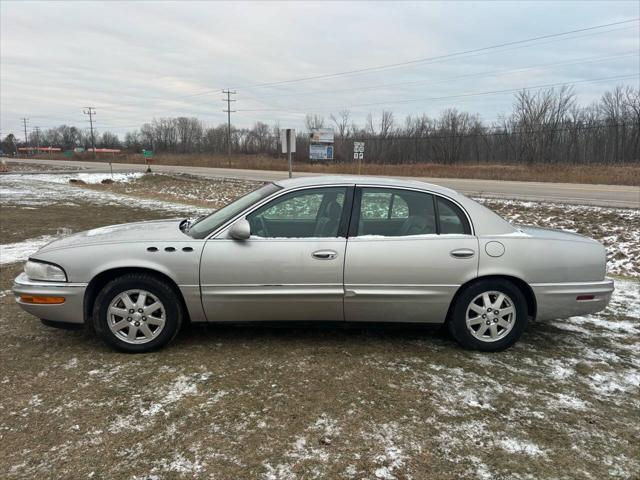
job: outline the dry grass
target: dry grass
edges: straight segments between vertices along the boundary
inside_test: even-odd
[[[459,164],[451,165],[420,163],[422,164],[396,165],[364,164],[360,173],[372,175],[444,178],[465,178],[499,180],[621,185],[640,185],[640,163],[625,166],[593,165],[586,166],[570,165],[545,165],[541,164],[529,165],[503,164]],[[196,154],[161,154],[153,157],[153,164],[162,165],[175,165],[284,171],[288,168],[285,158],[275,158],[265,155],[233,155],[230,160],[226,155]],[[344,174],[358,174],[358,166],[350,163],[323,165],[294,160],[294,168],[298,171]],[[99,161],[111,161],[115,163],[136,163],[143,164],[144,160],[140,154],[123,154],[115,157],[105,156],[99,157]],[[93,160],[90,155],[75,155],[74,160]],[[65,159],[53,156],[44,158]]]
[[[88,331],[67,332],[48,328],[18,308],[7,288],[22,266],[16,262],[0,268],[0,386],[0,478],[179,479],[183,478],[262,479],[464,479],[639,478],[640,452],[636,439],[640,433],[638,287],[629,281],[618,281],[616,296],[607,310],[598,315],[532,324],[515,348],[492,356],[463,350],[444,334],[419,326],[299,324],[251,326],[193,325],[184,329],[168,349],[135,357],[110,351]],[[1,178],[8,190],[17,191],[27,183],[33,187],[29,195],[6,194],[2,198],[2,225],[0,243],[18,242],[55,233],[62,225],[73,232],[112,223],[170,216],[176,212],[143,207],[112,185],[97,190],[37,181],[36,174],[17,183]],[[560,213],[540,205],[521,208],[506,203],[491,205],[514,217],[536,209],[551,227]],[[139,193],[168,186],[168,179],[155,176],[138,180]],[[181,200],[202,185],[177,180],[170,196]],[[237,184],[230,182],[217,195],[237,196]]]

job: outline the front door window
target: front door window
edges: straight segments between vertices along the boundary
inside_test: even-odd
[[[248,215],[247,219],[250,223],[252,236],[267,238],[334,238],[338,236],[341,223],[346,192],[346,187],[329,187],[296,191],[282,196]]]

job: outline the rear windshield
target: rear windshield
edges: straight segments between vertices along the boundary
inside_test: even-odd
[[[281,189],[282,188],[272,183],[270,183],[238,199],[196,222],[189,228],[188,235],[194,238],[203,238],[246,209]]]

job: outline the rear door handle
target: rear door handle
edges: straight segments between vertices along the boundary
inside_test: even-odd
[[[473,256],[475,255],[475,251],[471,249],[468,249],[465,248],[461,249],[452,250],[450,253],[452,257],[461,259],[474,257]]]
[[[318,250],[320,251],[313,252],[312,255],[313,258],[321,260],[329,260],[337,258],[338,255],[336,251],[330,250]]]

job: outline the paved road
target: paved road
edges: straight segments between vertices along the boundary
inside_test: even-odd
[[[532,182],[504,181],[493,180],[414,177],[419,180],[440,185],[457,190],[467,195],[526,200],[603,206],[608,207],[640,208],[640,186],[625,186]],[[175,173],[184,173],[211,178],[233,178],[262,181],[271,181],[286,178],[287,172],[259,170],[178,166],[155,165],[151,168],[156,172]],[[96,171],[108,171],[108,164],[99,162],[20,159],[19,162],[28,163],[47,164],[53,166],[74,166]],[[144,171],[145,166],[138,164],[127,164],[113,163],[114,172]],[[313,176],[322,174],[306,172],[294,173],[295,176]]]

